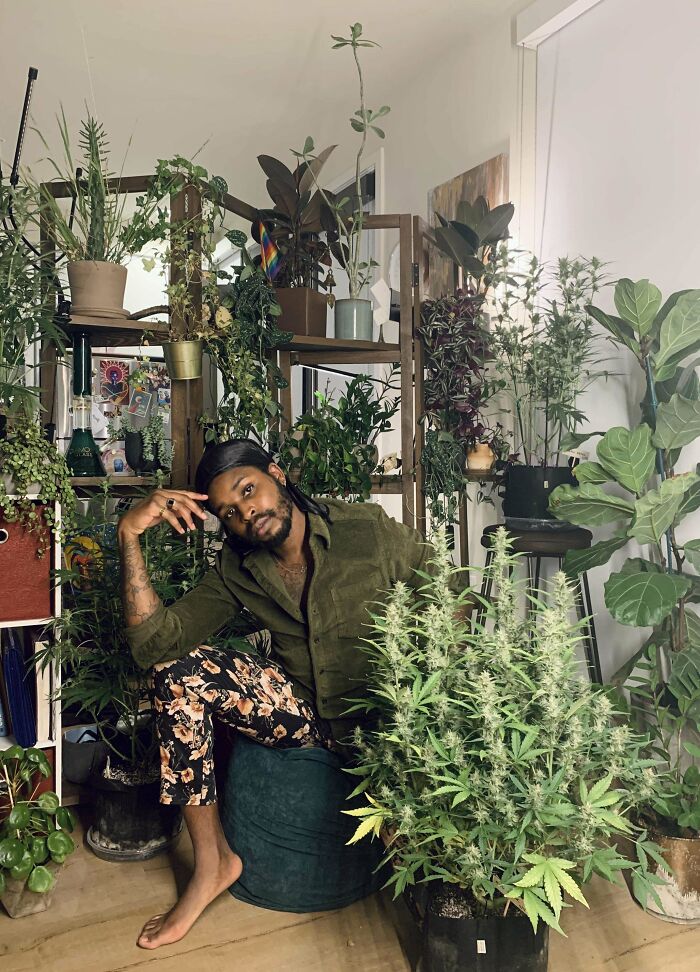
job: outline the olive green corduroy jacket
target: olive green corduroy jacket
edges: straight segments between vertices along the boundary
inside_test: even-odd
[[[144,670],[159,662],[179,658],[206,641],[245,607],[271,635],[273,659],[285,669],[299,697],[314,703],[320,716],[329,722],[334,739],[342,739],[361,718],[341,718],[349,706],[347,698],[362,696],[369,671],[368,657],[361,647],[363,637],[369,636],[369,610],[375,610],[395,582],[400,580],[416,590],[426,582],[415,571],[429,571],[433,551],[418,532],[392,519],[377,503],[350,504],[337,500],[325,500],[330,510],[331,524],[316,514],[308,514],[313,573],[308,591],[307,618],[287,592],[269,551],[257,549],[241,555],[225,544],[214,567],[197,587],[166,609],[162,604],[148,620],[126,630],[134,659]],[[461,587],[455,574],[455,589]]]

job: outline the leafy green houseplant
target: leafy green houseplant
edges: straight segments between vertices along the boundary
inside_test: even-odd
[[[4,518],[11,522],[17,521],[26,529],[37,536],[37,552],[40,557],[47,551],[52,535],[63,541],[73,525],[76,513],[76,498],[71,482],[71,475],[62,453],[44,437],[42,429],[36,422],[24,420],[15,424],[5,439],[0,439],[0,510]],[[57,501],[61,507],[61,520],[56,521],[54,505]]]
[[[0,822],[0,898],[11,917],[18,917],[44,910],[49,903],[50,893],[55,886],[57,873],[67,856],[76,849],[70,834],[76,824],[73,815],[69,809],[60,806],[56,793],[49,791],[38,793],[41,782],[51,775],[51,768],[44,751],[34,748],[25,749],[16,745],[0,752],[0,803],[6,806],[8,813]]]
[[[659,791],[652,762],[641,753],[646,740],[621,721],[604,691],[580,680],[575,654],[581,624],[570,624],[573,595],[562,573],[555,576],[549,594],[537,596],[523,618],[519,610],[522,587],[511,572],[515,561],[504,529],[496,535],[493,571],[496,595],[471,629],[458,610],[473,593],[452,594],[449,581],[454,572],[442,534],[436,533],[434,571],[416,597],[401,583],[394,587],[365,641],[373,667],[368,700],[358,700],[352,709],[369,711],[377,720],[375,727],[357,729],[354,740],[359,763],[348,771],[361,778],[355,792],[367,794],[367,806],[347,812],[359,818],[354,840],[385,831],[395,895],[416,883],[431,882],[426,924],[430,953],[430,920],[446,913],[466,920],[515,918],[524,911],[536,932],[541,921],[560,932],[560,919],[571,900],[585,904],[583,886],[595,875],[617,882],[626,871],[644,901],[662,881],[648,871],[647,862],[659,858],[658,850],[632,822],[633,811]],[[628,861],[615,847],[621,835],[636,843],[640,858]],[[528,925],[524,925],[521,946],[528,948]]]
[[[700,617],[692,605],[700,598],[697,569],[700,565],[700,540],[690,538],[684,520],[700,507],[700,477],[696,471],[675,473],[684,448],[692,445],[700,434],[700,386],[695,371],[700,340],[700,291],[683,291],[672,295],[662,306],[662,294],[648,280],[620,279],[615,290],[616,316],[591,307],[591,313],[618,343],[632,350],[646,378],[646,395],[642,407],[643,421],[635,428],[612,427],[597,444],[596,460],[582,463],[574,471],[580,487],[560,487],[551,496],[550,504],[553,514],[582,526],[607,526],[610,533],[587,551],[569,552],[563,566],[572,572],[607,563],[613,553],[630,544],[641,544],[648,554],[638,558],[636,547],[619,571],[611,573],[605,585],[605,603],[613,617],[622,624],[653,630],[641,648],[619,671],[614,680],[620,685],[631,675],[632,709],[655,732],[656,744],[674,775],[675,798],[648,808],[658,830],[672,837],[694,836],[700,846],[700,780],[695,763],[700,754],[696,733],[700,730]]]
[[[252,436],[262,443],[267,438],[271,421],[279,417],[279,409],[272,390],[286,387],[286,381],[274,359],[276,349],[290,340],[292,335],[278,327],[281,311],[273,287],[260,267],[253,264],[245,248],[246,234],[234,232],[229,234],[229,239],[241,247],[244,263],[226,275],[229,284],[219,288],[215,297],[218,305],[210,310],[215,326],[206,324],[203,333],[205,348],[216,364],[222,379],[223,395],[218,403],[216,419],[204,416],[206,441],[223,441],[230,438]]]
[[[425,301],[421,308],[420,335],[425,352],[424,413],[421,419],[426,428],[426,445],[420,460],[426,468],[425,490],[433,523],[443,523],[448,526],[455,522],[460,497],[465,485],[464,467],[470,453],[481,443],[491,448],[494,460],[507,454],[508,446],[500,423],[490,422],[485,413],[492,394],[486,371],[491,355],[491,336],[484,326],[480,313],[480,300],[460,293],[456,295]]]
[[[331,264],[331,255],[328,241],[322,237],[321,213],[323,202],[319,189],[314,191],[314,178],[319,176],[323,166],[335,147],[331,146],[321,152],[310,162],[297,162],[294,172],[278,159],[265,155],[258,156],[258,160],[267,178],[267,189],[275,208],[259,210],[257,221],[252,224],[251,234],[256,243],[261,244],[260,225],[262,224],[278,252],[279,264],[275,272],[274,279],[277,300],[282,308],[282,325],[295,333],[326,337],[326,311],[328,299],[319,292],[326,287],[327,274]]]
[[[352,192],[340,197],[320,186],[313,168],[323,161],[328,149],[315,155],[314,139],[308,136],[300,152],[293,153],[308,166],[326,209],[327,218],[324,226],[330,234],[332,252],[347,275],[350,301],[360,301],[363,290],[371,280],[377,264],[373,259],[364,259],[362,246],[365,221],[362,193],[363,156],[370,131],[382,139],[386,135],[378,123],[391,109],[385,105],[376,110],[367,107],[365,100],[364,78],[359,55],[360,48],[372,48],[380,45],[364,37],[362,23],[351,24],[349,37],[333,35],[334,49],[351,48],[358,78],[360,105],[350,120],[351,129],[360,136],[355,162],[354,184]],[[338,300],[336,304],[336,337],[361,337],[371,341],[372,333],[372,310],[370,301],[365,301],[361,311],[357,304],[350,305]],[[339,306],[342,313],[362,314],[361,324],[354,328],[348,321],[348,332],[338,325]]]
[[[148,242],[162,237],[167,223],[167,211],[160,203],[173,186],[169,173],[157,172],[144,194],[137,196],[133,212],[127,211],[127,195],[121,190],[120,179],[109,167],[109,142],[103,126],[90,112],[82,122],[78,140],[79,155],[74,155],[67,121],[62,109],[58,122],[62,148],[62,160],[49,159],[58,179],[67,185],[72,205],[63,204],[54,194],[51,182],[38,184],[28,174],[27,183],[37,202],[38,210],[36,217],[42,216],[51,239],[60,253],[67,257],[73,313],[125,316],[122,308],[127,270],[120,264],[137,252]],[[47,151],[51,151],[42,135]]]
[[[492,389],[506,397],[515,418],[516,447],[526,466],[510,465],[506,475],[504,507],[505,517],[526,518],[551,518],[547,505],[550,491],[560,484],[573,482],[567,466],[560,465],[563,454],[572,447],[571,435],[585,419],[578,404],[581,393],[603,373],[594,320],[587,308],[603,283],[602,264],[596,258],[571,260],[562,257],[554,266],[540,263],[535,256],[530,256],[524,270],[520,269],[523,257],[502,245],[496,255],[493,297],[496,311],[492,340],[494,380]]]
[[[473,203],[463,200],[457,205],[457,220],[448,220],[436,213],[439,224],[432,232],[432,242],[461,269],[463,274],[462,292],[474,298],[475,308],[479,308],[497,276],[496,258],[498,245],[508,237],[508,228],[514,214],[514,206],[510,203],[500,205],[491,209],[484,196],[479,196]]]
[[[379,434],[391,429],[391,421],[400,403],[391,397],[393,372],[383,381],[380,393],[376,395],[371,379],[364,375],[353,378],[336,404],[322,392],[316,392],[318,407],[314,412],[301,416],[287,433],[280,455],[280,462],[304,491],[312,495],[337,497],[361,501],[370,498],[371,476],[376,471],[378,458],[375,441]]]
[[[30,345],[52,340],[60,351],[65,347],[63,335],[53,322],[55,294],[52,277],[47,271],[45,265],[34,261],[22,238],[29,229],[30,217],[25,196],[0,185],[0,303],[0,435],[4,434],[5,424],[15,416],[31,418],[37,410],[39,389],[32,385],[26,356]],[[10,212],[14,218],[14,224],[10,219]]]

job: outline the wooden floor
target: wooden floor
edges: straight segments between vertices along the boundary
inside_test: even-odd
[[[341,911],[310,915],[294,915],[257,909],[223,894],[206,912],[186,939],[175,945],[148,952],[137,948],[134,941],[146,917],[167,909],[186,880],[191,862],[190,842],[184,835],[174,852],[141,864],[114,864],[101,861],[83,846],[68,860],[50,909],[41,914],[12,920],[0,909],[0,969],[4,972],[120,972],[134,968],[158,972],[237,972],[411,972],[415,970],[419,941],[407,910],[384,892]],[[632,903],[627,891],[597,881],[587,888],[591,911],[578,907],[567,912],[563,925],[569,938],[551,937],[550,972],[698,972],[700,968],[700,929],[687,929],[648,917]]]

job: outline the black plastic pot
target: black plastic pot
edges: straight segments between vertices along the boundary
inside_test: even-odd
[[[105,766],[109,750],[105,742],[100,739],[95,726],[69,728],[64,732],[62,746],[62,759],[63,775],[68,781],[81,785],[85,783],[89,777],[99,774]]]
[[[448,917],[437,912],[432,894],[423,922],[423,944],[421,972],[546,972],[548,964],[548,928],[541,922],[535,935],[527,918],[513,909],[508,917],[475,918],[465,917]]]
[[[509,465],[505,472],[502,496],[503,500],[503,513],[506,518],[538,520],[555,520],[548,508],[550,493],[559,486],[566,484],[576,486],[577,482],[568,466],[560,467],[549,467],[517,465]]]
[[[180,808],[175,805],[164,805],[159,803],[159,780],[146,783],[133,783],[99,777],[90,780],[94,795],[93,808],[93,824],[87,833],[87,841],[96,856],[106,860],[115,861],[144,860],[164,851],[170,847],[182,829],[182,818]]]

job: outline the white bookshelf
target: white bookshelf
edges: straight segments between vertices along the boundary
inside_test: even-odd
[[[54,665],[46,668],[43,674],[35,668],[30,669],[35,679],[36,714],[37,720],[37,741],[34,747],[45,750],[53,750],[54,760],[54,789],[61,801],[62,797],[62,770],[61,747],[62,735],[60,702],[48,698],[48,693],[55,695],[60,688],[60,666]],[[2,630],[13,628],[37,628],[37,635],[41,634],[49,623],[61,615],[61,588],[58,583],[52,590],[52,614],[48,617],[15,620],[7,619],[0,621],[0,643],[3,639]],[[61,566],[62,546],[55,538],[51,548],[51,568],[55,570]],[[12,734],[0,737],[0,750],[5,750],[16,744],[16,738]],[[60,524],[61,509],[59,504],[55,504],[54,510],[56,519],[56,525]],[[39,501],[39,496],[31,492],[27,498]],[[48,632],[42,640],[42,644],[49,637]],[[43,727],[48,727],[48,731],[44,732]]]

